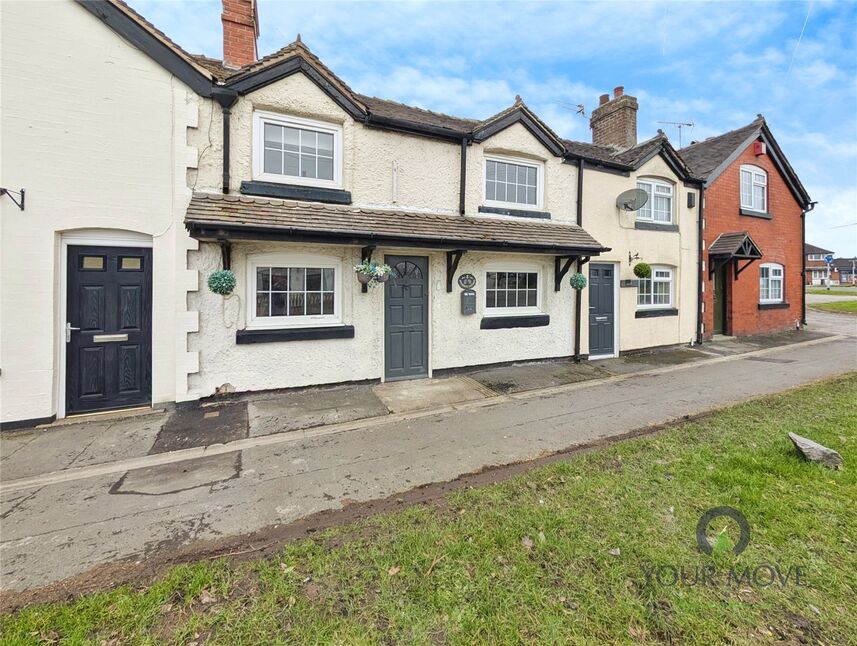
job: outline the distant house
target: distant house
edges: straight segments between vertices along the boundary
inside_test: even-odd
[[[829,250],[807,243],[803,246],[806,258],[805,284],[810,285],[825,285],[829,281],[834,284],[838,284],[839,280],[838,274],[834,276],[833,266],[829,268],[824,259],[826,255],[832,255],[833,251]],[[830,274],[827,273],[830,268]]]
[[[833,260],[831,271],[836,273],[840,284],[857,284],[857,256],[850,258],[837,258]]]
[[[694,176],[704,179],[702,281],[703,338],[711,338],[714,334],[747,335],[793,328],[804,321],[802,248],[805,215],[814,205],[797,175],[774,138],[764,118],[760,114],[753,122],[741,128],[690,145],[678,151]]]

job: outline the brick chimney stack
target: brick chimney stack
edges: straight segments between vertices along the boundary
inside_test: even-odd
[[[599,105],[592,113],[590,120],[591,131],[593,144],[614,146],[624,150],[637,144],[637,115],[638,105],[637,98],[624,94],[624,86],[619,86],[614,89],[612,100],[607,93],[600,96]]]
[[[223,56],[223,61],[226,66],[236,68],[255,62],[257,58],[257,39],[259,34],[258,15],[256,0],[222,0]]]

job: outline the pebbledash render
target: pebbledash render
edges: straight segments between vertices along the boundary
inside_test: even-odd
[[[252,0],[223,0],[224,61],[190,55],[119,0],[63,0],[52,3],[3,3],[3,160],[14,149],[16,164],[4,163],[4,181],[27,188],[26,213],[2,201],[2,426],[8,429],[99,410],[192,401],[222,393],[360,381],[432,377],[454,368],[550,358],[585,360],[645,348],[698,342],[705,333],[706,245],[700,238],[704,176],[660,134],[637,143],[637,101],[618,87],[592,111],[592,143],[563,140],[517,96],[506,110],[482,120],[453,117],[356,93],[299,40],[257,61],[258,11]],[[89,89],[87,102],[77,107],[59,82],[26,83],[38,71],[56,78],[58,64]],[[364,261],[393,267],[388,281],[364,287],[353,268]],[[62,175],[41,172],[42,150],[49,144],[55,155],[72,160]],[[228,268],[237,281],[229,295],[216,294],[206,285],[211,274]],[[47,37],[52,19],[71,26],[66,40]],[[54,258],[34,276],[27,258]],[[80,155],[84,142],[98,142],[98,155]],[[579,271],[589,282],[577,291],[569,281]],[[648,278],[633,274],[638,262],[651,265]],[[645,203],[627,203],[629,190],[646,195]]]

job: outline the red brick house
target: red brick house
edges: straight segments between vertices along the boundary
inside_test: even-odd
[[[756,120],[744,127],[690,145],[678,152],[696,177],[705,180],[702,215],[701,300],[701,339],[708,339],[717,334],[740,336],[789,329],[805,322],[804,285],[804,217],[814,204],[774,138],[763,117],[759,115]]]
[[[828,250],[808,243],[804,245],[804,251],[806,258],[805,285],[827,285],[828,279],[832,282],[838,282],[838,275],[834,276],[836,272],[834,267],[829,268],[824,259],[826,255],[832,255],[834,251]]]

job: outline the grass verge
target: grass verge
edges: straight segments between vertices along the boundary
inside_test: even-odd
[[[824,295],[857,295],[857,287],[851,286],[832,286],[829,290],[824,287],[814,287],[805,289],[807,294]]]
[[[823,311],[836,313],[857,314],[857,300],[851,301],[844,301],[825,303],[812,304],[809,308]]]
[[[93,594],[68,603],[30,607],[0,618],[2,643],[142,643],[451,644],[673,642],[684,643],[853,642],[857,631],[853,602],[857,594],[857,373],[847,377],[744,404],[645,438],[629,440],[521,475],[503,483],[453,494],[443,502],[381,515],[287,546],[274,558],[248,563],[209,561],[177,567],[152,585]],[[708,557],[698,549],[695,536],[698,519],[709,508],[725,504],[739,509],[749,521],[752,540],[738,557],[727,550],[738,538],[731,520],[713,527],[721,533],[710,538],[721,549]],[[831,471],[800,459],[786,436],[791,430],[837,449],[845,458],[845,471]],[[734,585],[725,576],[705,585],[694,573],[697,566],[711,566],[724,574],[734,567],[740,580]],[[683,566],[688,577],[672,584],[672,568]],[[788,583],[762,569],[762,565],[776,566]],[[800,586],[793,576],[801,568]]]

